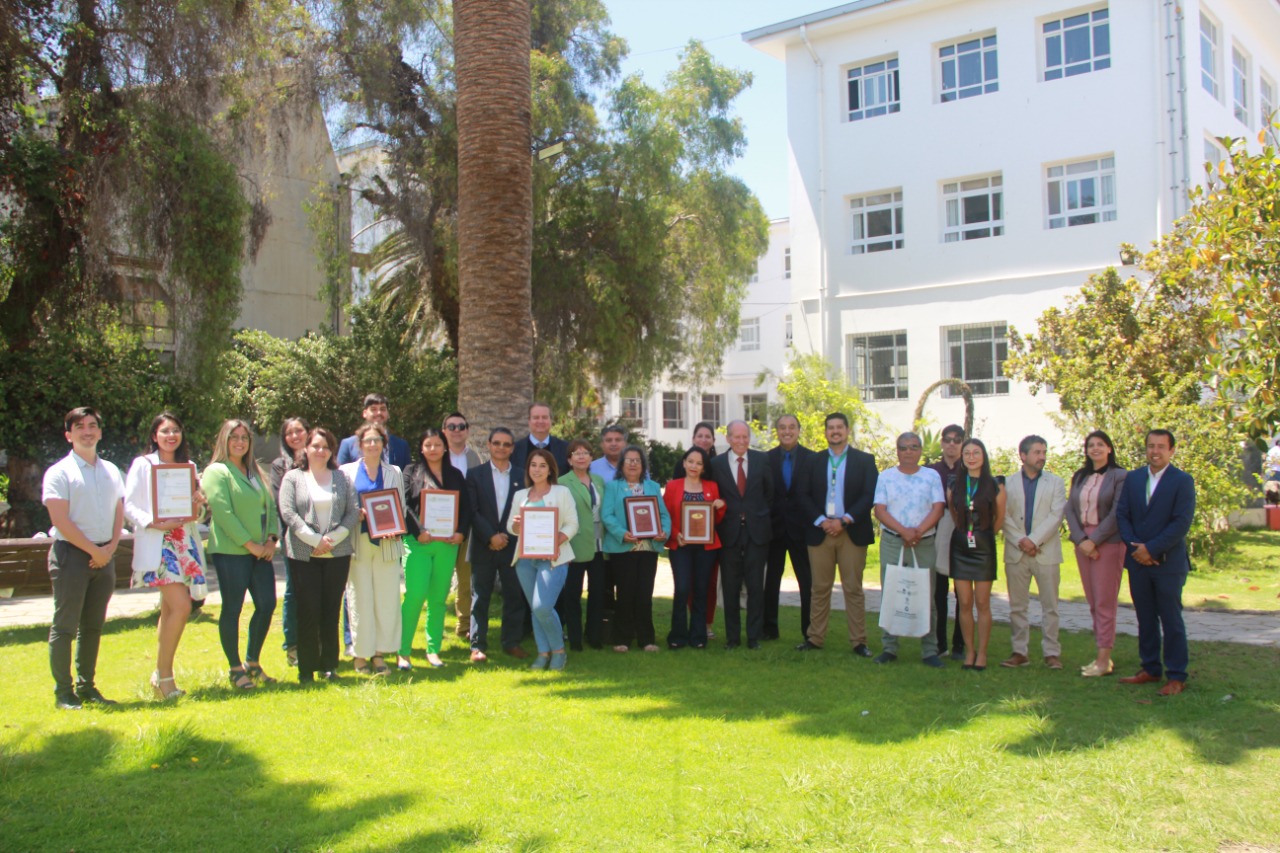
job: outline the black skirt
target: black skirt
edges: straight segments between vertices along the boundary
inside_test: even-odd
[[[967,529],[957,528],[951,534],[950,563],[950,572],[952,580],[989,582],[997,579],[996,542],[994,531],[974,530],[975,547],[969,547]]]

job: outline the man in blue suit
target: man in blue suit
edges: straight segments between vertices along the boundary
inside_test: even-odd
[[[535,402],[528,409],[528,435],[517,442],[511,456],[511,462],[520,476],[522,483],[529,453],[535,449],[544,449],[550,452],[556,462],[558,476],[564,476],[569,470],[567,458],[567,441],[550,434],[552,423],[552,409],[547,403]]]
[[[1195,513],[1195,485],[1192,476],[1170,464],[1175,452],[1175,436],[1168,430],[1152,429],[1145,438],[1148,467],[1132,471],[1125,480],[1118,502],[1117,515],[1118,529],[1127,547],[1125,566],[1129,573],[1129,585],[1139,627],[1139,646],[1142,669],[1133,676],[1120,679],[1121,683],[1140,684],[1159,682],[1164,674],[1169,679],[1158,693],[1167,697],[1184,692],[1189,654],[1182,612],[1182,591],[1190,566],[1185,540]]]
[[[383,451],[383,461],[398,467],[402,470],[411,463],[411,453],[407,440],[391,434],[387,424],[389,417],[389,407],[385,396],[378,393],[370,393],[364,397],[362,414],[364,421],[378,424],[387,430],[388,439]],[[343,439],[340,445],[337,460],[339,465],[355,461],[360,458],[360,450],[354,434]]]

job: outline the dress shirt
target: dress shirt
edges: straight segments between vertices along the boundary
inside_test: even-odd
[[[465,476],[468,470],[468,455],[466,449],[460,454],[449,453],[451,463],[459,472]]]
[[[99,544],[109,542],[116,534],[116,509],[125,496],[125,485],[117,466],[97,455],[93,463],[86,461],[72,450],[45,473],[42,486],[42,502],[47,503],[50,498],[69,501],[69,518],[92,543]],[[61,531],[54,528],[55,539],[66,540]]]
[[[1040,477],[1029,478],[1024,469],[1021,473],[1025,502],[1024,525],[1025,533],[1029,535],[1032,529],[1033,525],[1034,506],[1035,496]]]
[[[1151,498],[1155,492],[1164,473],[1168,470],[1169,466],[1167,465],[1157,473],[1152,471],[1148,465],[1148,479],[1146,493],[1147,502],[1149,505]]]
[[[510,489],[510,478],[511,466],[509,463],[506,470],[500,471],[495,463],[491,463],[491,469],[496,496],[497,511],[500,516],[506,504]]]
[[[617,470],[617,463],[610,463],[606,457],[603,456],[592,461],[589,467],[589,472],[600,476],[606,483],[616,478]]]
[[[831,480],[831,460],[837,457],[828,448],[824,471],[824,481],[827,486],[827,496],[824,500],[824,509],[827,502],[834,502],[834,513],[829,516],[824,515],[817,518],[814,523],[815,527],[830,519],[843,519],[852,523],[851,518],[846,515],[844,505],[844,491],[845,475],[850,448],[847,444],[844,451],[840,456],[835,471],[835,482],[833,487]]]

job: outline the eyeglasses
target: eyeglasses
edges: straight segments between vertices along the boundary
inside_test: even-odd
[[[898,446],[896,451],[902,452],[919,451],[922,449],[920,445],[910,445],[908,446]]]
[[[369,445],[382,444],[384,439],[378,436],[370,436],[362,439],[361,443],[365,445]]]
[[[500,448],[513,448],[513,442],[507,442],[491,441],[490,444],[491,447]]]
[[[465,423],[459,424],[453,423],[444,425],[444,429],[451,432],[459,432],[469,430],[469,424]]]

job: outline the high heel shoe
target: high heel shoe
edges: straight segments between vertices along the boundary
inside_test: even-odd
[[[184,691],[175,686],[168,690],[162,686],[166,683],[170,685],[174,685],[174,679],[172,676],[165,678],[160,678],[157,671],[153,671],[150,679],[150,683],[157,699],[164,701],[178,698],[186,695]]]

